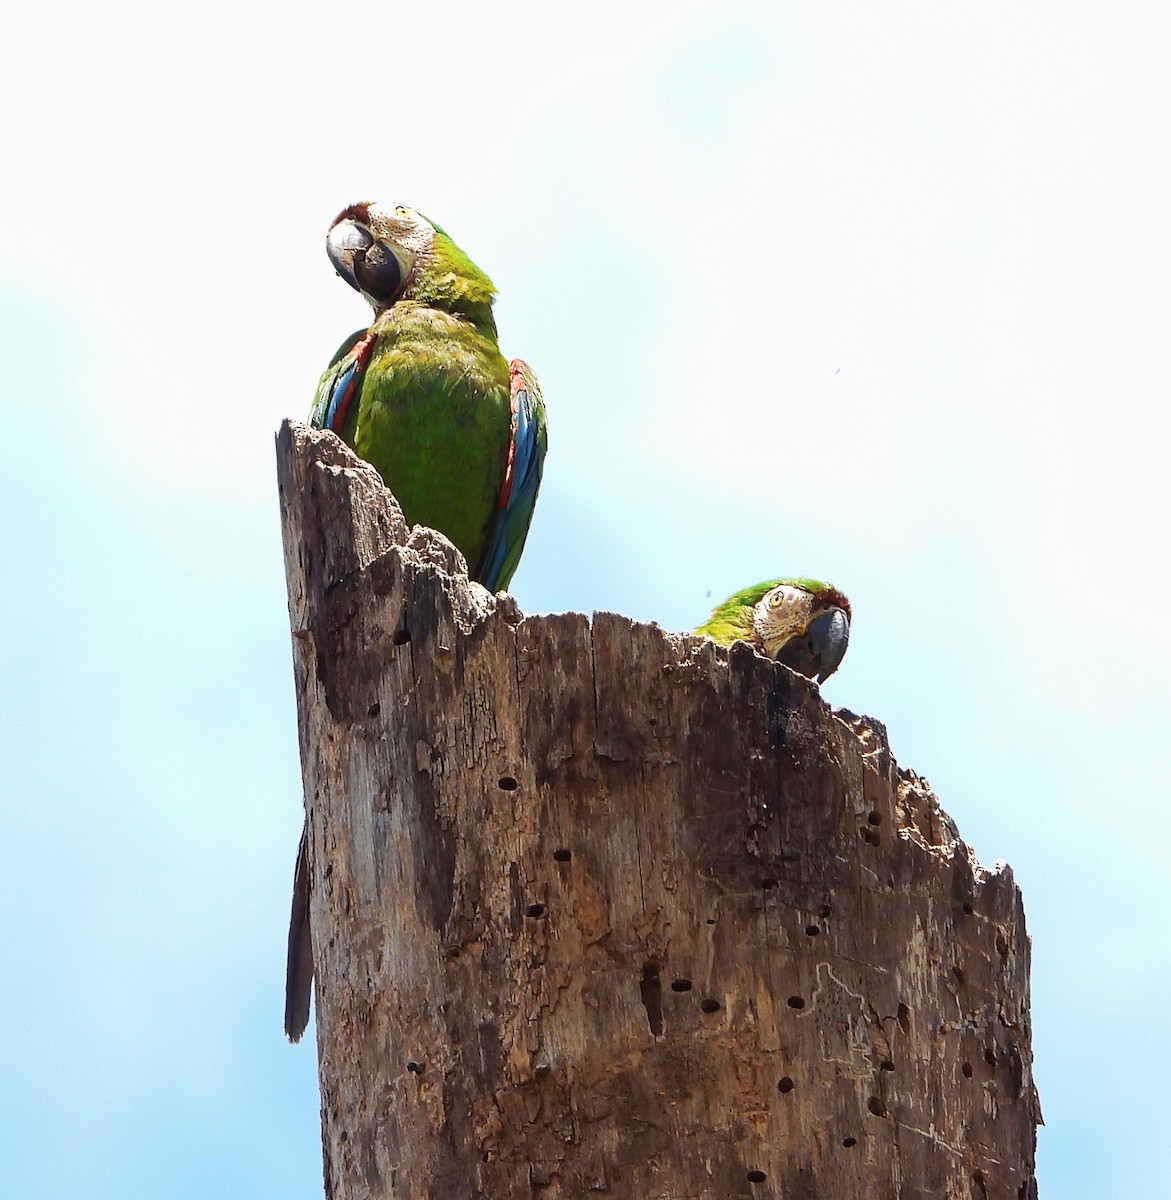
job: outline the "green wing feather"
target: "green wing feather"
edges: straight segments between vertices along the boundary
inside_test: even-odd
[[[373,464],[398,498],[407,521],[439,529],[457,545],[473,572],[483,553],[487,530],[495,511],[506,468],[511,414],[508,365],[493,339],[466,322],[437,310],[398,304],[379,317],[374,327],[379,335],[361,384],[355,423],[342,434],[360,456]]]

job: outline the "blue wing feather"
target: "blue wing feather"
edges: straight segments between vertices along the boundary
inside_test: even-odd
[[[341,436],[368,357],[368,352],[373,339],[369,330],[360,330],[350,336],[337,351],[319,382],[310,415],[310,425],[315,428],[331,430]]]
[[[495,513],[483,556],[474,577],[492,592],[506,588],[519,563],[538,494],[547,446],[547,433],[543,399],[535,375],[523,361],[514,359],[510,365],[511,395],[513,414],[510,454],[511,463],[502,492],[502,500]]]

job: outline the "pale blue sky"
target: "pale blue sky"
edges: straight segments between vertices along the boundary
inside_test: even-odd
[[[1171,994],[1166,927],[1171,881],[1164,845],[1171,638],[1157,603],[1166,581],[1169,234],[1166,114],[1171,108],[1160,26],[1138,6],[704,3],[557,6],[448,4],[440,26],[420,9],[241,3],[169,11],[148,5],[65,6],[10,16],[0,223],[0,354],[11,425],[0,490],[3,867],[0,894],[9,981],[0,996],[0,1157],[6,1189],[25,1197],[320,1197],[315,1053],[280,1037],[286,904],[300,813],[299,765],[271,441],[283,415],[304,416],[321,367],[366,310],[328,267],[323,234],[335,211],[359,198],[406,202],[439,220],[497,281],[502,347],[535,365],[550,407],[551,447],[539,509],[514,591],[526,612],[607,609],[685,629],[734,587],[790,571],[831,577],[855,603],[854,642],[826,697],[886,722],[898,761],[927,775],[983,861],[1013,864],[1032,930],[1042,1197],[1171,1195],[1162,1137],[1171,1055],[1159,1031]]]

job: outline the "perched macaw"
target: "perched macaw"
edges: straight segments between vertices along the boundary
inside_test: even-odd
[[[369,328],[352,335],[341,346],[319,383],[310,419],[313,426],[334,431],[377,470],[398,499],[408,523],[426,525],[442,532],[465,554],[470,576],[492,591],[506,589],[519,562],[539,489],[547,443],[545,409],[535,375],[521,359],[507,361],[500,352],[492,309],[493,283],[440,228],[408,207],[363,203],[346,208],[334,221],[327,236],[327,252],[338,273],[372,304],[375,318]]]
[[[835,672],[842,660],[848,645],[851,611],[848,599],[829,584],[806,578],[797,577],[766,581],[737,592],[713,610],[708,620],[694,631],[727,646],[739,639],[753,645],[758,651],[807,677],[823,681]]]
[[[494,288],[490,280],[439,227],[408,207],[361,203],[345,209],[330,225],[326,250],[337,272],[373,305],[374,321],[344,341],[318,384],[310,420],[313,427],[332,430],[377,469],[398,500],[408,522],[440,530],[464,553],[470,576],[494,592],[507,587],[519,563],[537,497],[547,445],[545,408],[535,375],[521,359],[507,361],[499,350],[492,308]],[[288,942],[285,1031],[296,1042],[307,1026],[314,969],[309,927],[309,880],[306,830],[298,852]]]

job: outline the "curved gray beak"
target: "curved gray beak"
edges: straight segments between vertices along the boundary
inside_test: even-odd
[[[356,290],[362,291],[355,269],[356,257],[366,251],[373,243],[373,236],[364,226],[348,218],[340,221],[331,227],[327,235],[327,253],[337,272]]]
[[[353,218],[345,217],[332,226],[327,236],[327,253],[339,275],[376,305],[391,302],[404,282],[402,268],[397,258],[385,244],[376,239],[367,227]]]
[[[849,638],[849,620],[841,609],[833,608],[819,615],[810,623],[807,634],[814,658],[817,664],[817,680],[821,683],[836,671],[847,650]]]

